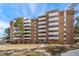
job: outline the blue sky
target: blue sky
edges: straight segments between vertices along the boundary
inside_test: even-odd
[[[36,3],[21,3],[23,4],[19,3],[14,4],[16,3],[6,3],[4,4],[0,4],[0,37],[2,37],[4,33],[4,29],[8,27],[9,27],[9,22],[15,18],[20,17],[31,18],[35,18],[40,15],[44,14],[46,11],[56,9],[64,10],[65,9],[69,9],[67,8],[71,5],[67,3],[66,4],[56,3],[58,4],[54,3],[42,3],[44,4]]]

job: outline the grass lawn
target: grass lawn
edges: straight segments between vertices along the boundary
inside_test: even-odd
[[[37,48],[37,44],[7,44],[3,45],[0,45],[0,50],[4,50],[17,49],[28,49]]]
[[[18,49],[30,49],[37,48],[41,48],[39,47],[43,44],[8,44],[2,45],[1,43],[0,48],[0,50],[5,50]],[[53,46],[58,45],[60,44],[51,44],[52,45]],[[47,46],[50,46],[50,44],[49,45]]]
[[[0,50],[4,50],[17,49],[29,49],[38,48],[36,47],[40,48],[41,44],[8,44],[2,45],[1,43],[0,48]],[[47,46],[63,46],[59,44],[58,44],[50,44]],[[74,45],[77,46],[79,49],[79,43],[78,45]],[[69,45],[62,45],[64,46],[68,46]]]
[[[6,56],[13,55],[13,56],[42,56],[46,54],[42,54],[46,52],[46,53],[50,53],[51,55],[60,55],[62,52],[65,52],[70,50],[73,50],[73,49],[79,49],[79,44],[69,45],[68,44],[61,45],[61,44],[48,44],[47,47],[44,47],[44,45],[41,44],[5,44],[5,45],[2,45],[2,44],[0,45],[0,55],[5,56],[6,55]],[[38,49],[36,50],[37,47]],[[33,48],[35,48],[35,50]],[[40,47],[41,49],[39,49]],[[43,53],[41,51],[43,51]],[[42,46],[42,49],[41,46]],[[45,44],[46,45],[46,44]],[[44,50],[44,51],[43,50]]]

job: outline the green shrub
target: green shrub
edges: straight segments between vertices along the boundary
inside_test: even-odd
[[[66,47],[62,46],[57,46],[53,47],[55,46],[51,46],[49,47],[48,48],[47,46],[46,51],[52,54],[53,55],[59,54],[63,52],[67,51]]]
[[[43,56],[43,54],[37,51],[32,51],[28,53],[27,56]]]

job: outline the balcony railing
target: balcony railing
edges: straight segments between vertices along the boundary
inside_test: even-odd
[[[59,30],[59,27],[55,27],[53,28],[48,28],[48,30]]]
[[[38,18],[38,20],[45,20],[47,18],[44,17],[42,18]]]
[[[31,39],[31,37],[29,38],[22,38],[25,39]]]
[[[53,13],[49,13],[49,16],[52,16],[59,15],[59,12],[55,12]]]
[[[24,26],[31,26],[31,24],[24,24]]]
[[[25,34],[22,36],[31,36],[31,34]]]
[[[49,39],[59,39],[59,37],[49,37]]]
[[[45,32],[47,30],[45,29],[40,29],[42,30],[38,30],[38,32]]]
[[[56,25],[59,25],[59,22],[53,22],[55,23],[50,23],[47,25],[51,26],[54,25],[52,26]]]
[[[31,23],[31,20],[24,20],[24,23]]]
[[[40,34],[39,32],[38,36],[40,36],[44,35],[45,37],[46,33],[42,33]]]
[[[15,38],[17,37],[13,38],[14,40],[17,39],[22,39],[20,38]]]
[[[60,33],[58,32],[50,32],[47,34],[52,35],[58,35]]]
[[[31,33],[31,31],[23,31],[23,33]]]
[[[38,26],[38,28],[43,28],[47,26],[45,25],[41,26]]]
[[[45,24],[47,22],[45,21],[41,22],[38,22],[38,24]]]
[[[46,37],[38,37],[38,39],[46,39]]]
[[[48,22],[49,21],[56,21],[60,19],[57,17],[53,18],[49,18]]]

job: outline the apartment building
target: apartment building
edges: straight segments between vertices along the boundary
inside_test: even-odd
[[[73,26],[73,16],[74,18],[73,14],[74,12],[73,11],[75,10],[71,9],[68,9],[70,10],[66,10],[66,27],[67,39],[66,40],[67,44],[72,44],[74,42],[73,38],[74,40],[74,36],[73,33],[74,35]]]
[[[51,43],[59,43],[63,44],[64,42],[64,12],[62,11],[56,10],[52,10],[48,12],[47,11],[48,19],[48,42]]]
[[[69,43],[67,44],[73,43],[73,10],[71,9],[69,10],[54,10],[47,12],[48,18],[48,42],[51,43],[61,43],[59,44]]]
[[[32,19],[32,26],[31,24],[32,28],[32,43],[37,43],[38,35],[38,20],[36,19]]]
[[[48,38],[47,33],[48,33],[47,30],[48,32],[47,26],[48,28],[47,23],[48,23],[47,20],[46,15],[42,15],[44,16],[39,16],[38,19],[38,37],[37,42],[40,43],[47,43]]]
[[[10,36],[11,40],[13,40],[17,41],[17,39],[19,43],[20,40],[23,40],[24,43],[43,43],[58,44],[62,44],[67,43],[68,44],[72,44],[74,40],[73,39],[73,10],[71,9],[67,10],[52,10],[45,13],[47,14],[40,16],[39,16],[35,19],[23,19],[23,30],[24,28],[23,33],[22,35],[18,34],[16,34],[21,36],[18,37],[17,38],[15,33],[19,31],[16,31],[16,29],[13,24],[13,23],[17,21],[14,21],[10,23]]]
[[[79,42],[79,28],[76,28],[74,32],[74,41],[75,43]]]
[[[31,43],[32,41],[31,39],[32,39],[32,30],[31,30],[32,26],[31,26],[32,21],[28,19],[22,19],[23,22],[23,25],[22,25],[23,27],[22,30],[17,29],[18,28],[18,26],[15,26],[15,23],[18,22],[15,20],[14,21],[11,21],[11,23],[10,23],[10,38],[13,43]],[[24,31],[21,33],[21,31]],[[20,26],[19,27],[20,27]]]
[[[27,43],[32,43],[32,25],[31,27],[32,22],[31,19],[24,19],[24,29],[23,33],[24,39],[26,42]]]
[[[74,27],[75,27],[74,30],[74,39],[75,43],[78,42],[79,42],[79,21],[77,21]]]

